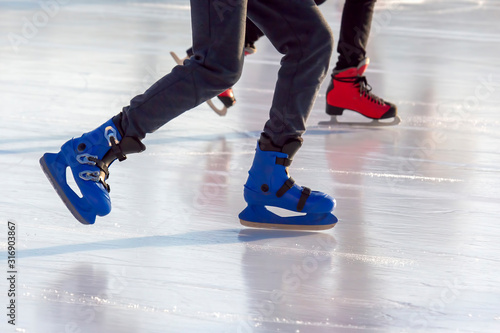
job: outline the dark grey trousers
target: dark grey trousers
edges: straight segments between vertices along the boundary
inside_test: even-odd
[[[339,55],[338,61],[335,67],[336,70],[342,70],[351,67],[357,67],[362,60],[366,57],[366,48],[370,32],[374,8],[376,0],[346,0],[344,6],[342,17],[339,39],[337,50]]]
[[[113,119],[123,132],[124,136],[130,136],[142,139],[182,113],[198,105],[222,92],[236,83],[241,75],[244,56],[243,52],[246,14],[263,31],[278,51],[284,55],[282,59],[270,112],[270,119],[265,123],[264,131],[276,145],[283,145],[287,140],[300,137],[304,133],[306,121],[321,83],[327,73],[331,55],[333,42],[331,32],[313,0],[191,0],[193,43],[194,56],[185,62],[183,66],[177,66],[168,74],[159,80],[144,93],[133,98],[128,106],[117,116]]]

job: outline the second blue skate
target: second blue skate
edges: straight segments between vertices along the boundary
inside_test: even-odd
[[[249,172],[249,176],[244,188],[244,198],[248,205],[239,215],[241,224],[249,227],[304,230],[322,230],[329,229],[335,226],[337,218],[331,213],[335,206],[335,200],[327,194],[317,191],[312,191],[308,188],[297,185],[288,173],[288,168],[294,155],[300,147],[301,141],[295,140],[279,148],[273,145],[269,138],[262,136],[257,145],[254,160]],[[300,216],[282,217],[268,210],[265,206],[272,206],[286,209],[292,212],[299,212],[307,214]]]

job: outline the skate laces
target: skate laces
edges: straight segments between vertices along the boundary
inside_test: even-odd
[[[371,93],[372,88],[367,82],[367,80],[365,76],[359,76],[357,80],[356,78],[355,84],[359,84],[360,89],[360,93],[371,101],[375,102],[381,105],[385,104],[384,100],[381,98]]]
[[[371,101],[381,105],[385,105],[385,101],[371,92],[372,88],[371,85],[369,85],[365,76],[358,76],[360,75],[352,77],[334,77],[334,79],[340,82],[348,83],[352,83],[359,88],[360,96],[367,98]]]

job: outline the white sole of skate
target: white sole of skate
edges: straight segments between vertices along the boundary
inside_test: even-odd
[[[351,127],[378,127],[395,126],[401,123],[401,118],[397,115],[389,121],[384,121],[387,119],[373,119],[368,122],[346,122],[338,121],[337,116],[331,116],[331,119],[328,121],[321,121],[317,124],[320,126],[331,126],[340,127],[344,126]]]
[[[226,106],[224,106],[221,108],[216,107],[212,100],[207,100],[206,102],[209,107],[216,113],[220,116],[224,116],[226,115],[228,110]],[[175,54],[177,53],[171,52],[170,53],[174,60],[177,64],[182,66],[184,64],[184,60],[188,59],[190,57],[186,56],[186,57],[181,59],[180,57]]]
[[[253,228],[270,229],[290,230],[303,231],[314,231],[327,230],[333,228],[337,223],[326,225],[293,225],[281,224],[263,223],[246,221],[240,219],[240,223],[244,226]]]

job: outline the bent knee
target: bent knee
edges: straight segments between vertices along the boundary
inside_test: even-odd
[[[315,30],[305,44],[303,44],[303,52],[310,55],[314,56],[319,61],[329,62],[333,51],[333,47],[334,43],[333,34],[328,26],[324,25]]]
[[[215,89],[227,89],[233,86],[241,77],[243,65],[243,59],[239,59],[224,57],[204,57],[200,55],[196,55],[190,59],[198,66],[199,66],[207,83],[208,83]]]
[[[230,88],[238,82],[240,78],[242,73],[242,69],[236,70],[231,70],[223,69],[223,73],[221,76],[221,84],[224,85],[224,89]]]

